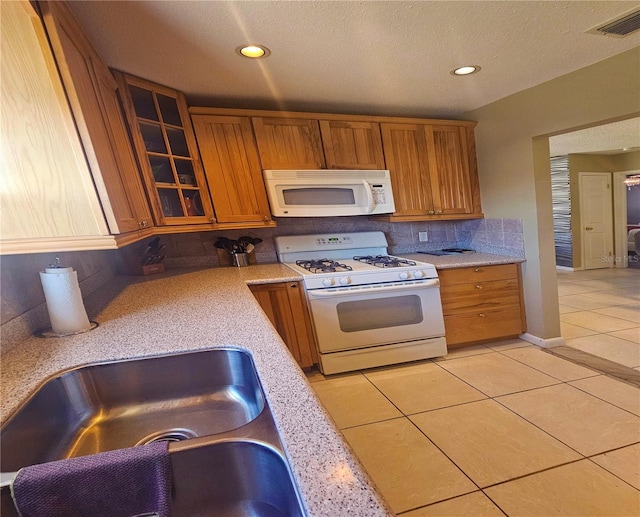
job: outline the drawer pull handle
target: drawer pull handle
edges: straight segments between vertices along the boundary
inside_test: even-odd
[[[483,286],[478,284],[478,285],[475,286],[475,288],[480,290],[483,289]]]
[[[479,268],[475,268],[474,271],[477,272],[481,272],[481,269]]]
[[[479,317],[484,318],[486,317],[486,314],[483,313],[479,313]]]

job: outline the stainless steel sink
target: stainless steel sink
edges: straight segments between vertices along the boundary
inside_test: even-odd
[[[173,477],[173,517],[209,516],[224,517],[300,517],[304,516],[287,464],[280,451],[265,444],[247,441],[228,441],[176,452],[171,454]]]
[[[261,387],[250,355],[238,349],[221,348],[194,352],[92,365],[71,370],[47,381],[0,429],[1,474],[12,473],[24,466],[163,440],[168,441],[173,475],[172,504],[174,517],[281,516],[304,517],[305,512],[288,464],[275,422]],[[18,517],[7,485],[0,492],[0,510],[3,517]]]
[[[16,413],[0,430],[1,472],[11,472],[28,465],[133,446],[159,440],[176,441],[221,433],[241,427],[256,418],[264,409],[265,401],[250,355],[237,349],[212,349],[203,351],[92,365],[68,371],[46,382]]]

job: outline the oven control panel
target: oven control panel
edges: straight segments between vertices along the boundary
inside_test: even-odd
[[[350,236],[342,235],[344,236],[323,236],[316,238],[316,245],[324,247],[324,246],[343,245],[350,245],[354,242]]]

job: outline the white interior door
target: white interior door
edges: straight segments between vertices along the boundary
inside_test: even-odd
[[[583,265],[585,269],[609,268],[614,266],[613,243],[613,211],[611,181],[611,173],[579,173],[580,189],[580,209],[583,258]]]

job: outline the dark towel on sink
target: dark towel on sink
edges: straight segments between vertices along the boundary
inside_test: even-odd
[[[15,505],[22,517],[128,517],[140,515],[157,515],[161,517],[169,517],[171,512],[171,465],[167,442],[157,442],[151,444],[29,466],[19,470],[13,482],[12,493]]]

